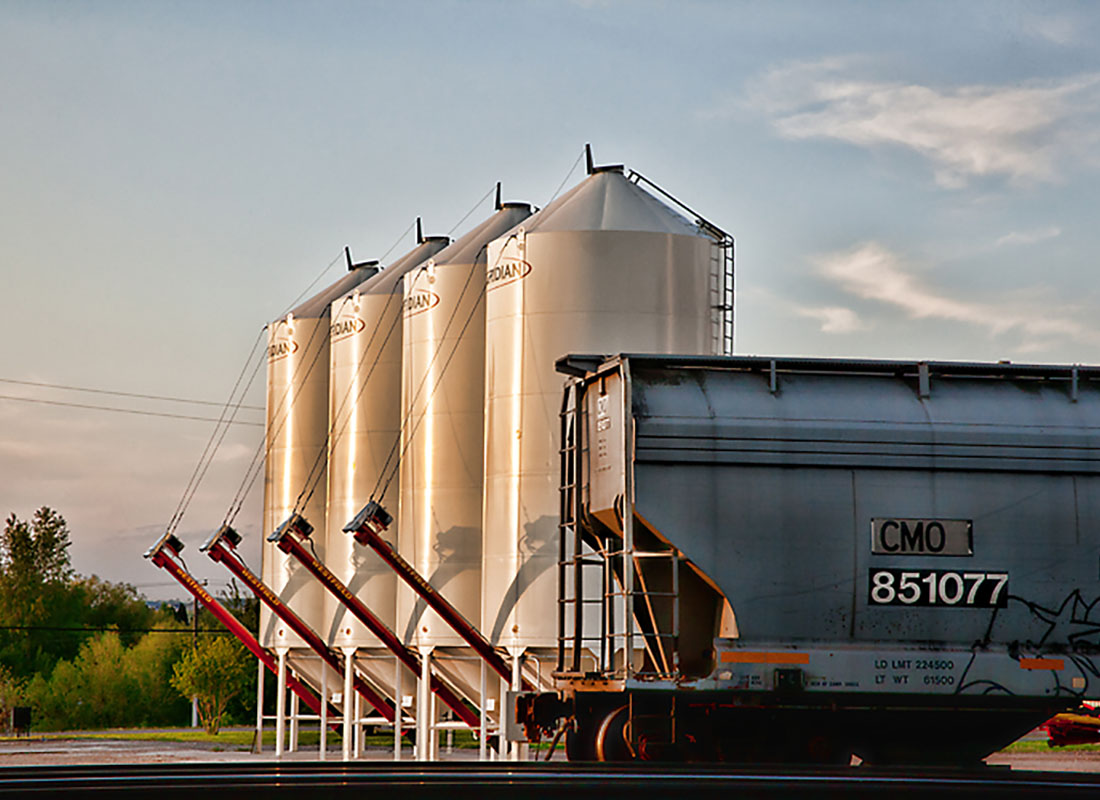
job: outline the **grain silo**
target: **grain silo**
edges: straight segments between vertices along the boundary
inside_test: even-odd
[[[268,326],[266,448],[263,524],[264,533],[271,533],[296,510],[323,530],[326,511],[326,451],[328,428],[330,303],[378,273],[377,263],[353,264],[348,256],[349,273]],[[262,547],[262,579],[315,630],[323,631],[325,592],[301,565],[265,540]],[[305,644],[262,606],[261,611],[261,641],[265,647],[301,647]]]
[[[486,306],[486,392],[482,596],[482,633],[515,657],[527,650],[545,679],[554,659],[539,651],[557,647],[558,486],[561,383],[554,361],[565,354],[635,352],[702,354],[732,350],[732,239],[701,219],[689,220],[642,188],[643,183],[672,198],[640,176],[621,167],[589,168],[590,177],[488,247]]]
[[[385,481],[382,473],[388,461],[396,466],[400,427],[402,276],[449,244],[448,237],[421,237],[417,246],[367,282],[332,301],[330,406],[332,433],[328,456],[329,476],[328,519],[324,560],[330,570],[390,629],[395,624],[396,576],[380,559],[341,531],[344,525],[351,520]],[[366,649],[359,652],[360,665],[380,684],[390,686],[394,681],[393,656],[333,595],[325,594],[325,623],[320,629],[333,647]],[[393,507],[397,507],[397,479],[381,496]]]
[[[404,277],[401,495],[398,518],[398,547],[401,554],[475,626],[480,624],[484,387],[485,273],[487,244],[529,216],[532,208],[524,203],[503,203],[491,217]],[[421,648],[437,648],[432,657],[440,670],[476,704],[481,702],[477,689],[480,662],[464,644],[462,638],[403,583],[398,590],[398,635]]]

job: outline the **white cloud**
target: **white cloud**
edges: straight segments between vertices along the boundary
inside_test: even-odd
[[[1055,304],[1032,293],[1015,297],[995,298],[991,301],[974,301],[952,297],[923,281],[903,259],[879,243],[873,241],[860,244],[849,250],[826,254],[815,260],[824,276],[855,296],[899,308],[911,319],[940,319],[969,324],[985,329],[990,336],[1019,333],[1026,340],[1021,350],[1037,350],[1059,341],[1070,341],[1094,345],[1100,344],[1100,331],[1073,318],[1075,309],[1065,304]]]
[[[1062,230],[1055,225],[1042,228],[1022,231],[1014,231],[998,238],[994,245],[998,247],[1005,246],[1029,245],[1061,236]]]
[[[858,332],[869,328],[851,308],[834,306],[822,307],[813,307],[799,306],[794,309],[796,314],[818,320],[821,324],[820,330],[825,333],[835,333],[840,334]]]
[[[1068,46],[1077,43],[1080,38],[1081,26],[1080,21],[1069,15],[1049,14],[1035,14],[1027,16],[1022,22],[1022,29],[1030,35],[1041,40],[1060,46]]]
[[[1094,116],[1100,108],[1100,74],[1086,74],[1059,80],[1033,81],[1011,86],[973,85],[950,88],[861,79],[852,75],[859,63],[853,59],[834,59],[812,63],[797,63],[771,70],[749,85],[749,104],[769,115],[779,134],[790,139],[830,138],[867,148],[892,147],[914,151],[931,162],[937,183],[947,188],[962,188],[970,178],[995,176],[1017,181],[1056,181],[1062,160],[1071,156],[1088,157],[1087,148],[1098,137]]]

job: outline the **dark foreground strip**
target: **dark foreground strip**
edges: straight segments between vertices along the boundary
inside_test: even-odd
[[[82,797],[140,796],[202,800],[290,797],[300,798],[373,797],[394,800],[418,797],[526,800],[530,798],[627,798],[670,797],[680,800],[719,797],[729,800],[851,797],[904,798],[1069,798],[1100,797],[1100,774],[1013,772],[995,767],[971,772],[892,770],[783,770],[718,767],[707,765],[558,765],[482,763],[259,763],[104,765],[72,767],[0,767],[0,796],[41,797],[48,794]]]

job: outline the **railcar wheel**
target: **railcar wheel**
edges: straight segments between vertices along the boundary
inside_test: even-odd
[[[595,750],[596,760],[606,762],[610,761],[614,762],[634,760],[635,756],[629,742],[629,707],[625,705],[609,713],[603,720],[596,734],[595,741]]]
[[[564,743],[567,759],[571,762],[596,760],[595,731],[593,727],[582,726],[579,722],[574,722],[567,730],[564,737]]]

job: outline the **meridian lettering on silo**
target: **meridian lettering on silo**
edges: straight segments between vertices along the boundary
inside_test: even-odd
[[[872,554],[887,555],[973,556],[972,520],[873,518],[871,522]]]
[[[500,286],[515,282],[524,278],[530,273],[532,268],[531,264],[522,259],[511,257],[504,257],[495,265],[487,268],[486,281],[487,290],[491,290]]]
[[[271,343],[268,347],[268,361],[274,361],[283,358],[297,351],[298,345],[292,338]]]
[[[365,327],[365,323],[360,317],[346,317],[339,318],[330,325],[330,340],[336,341],[362,331]]]
[[[419,290],[414,292],[404,299],[403,304],[405,316],[410,316],[430,310],[439,304],[440,298],[437,294],[429,290]]]

